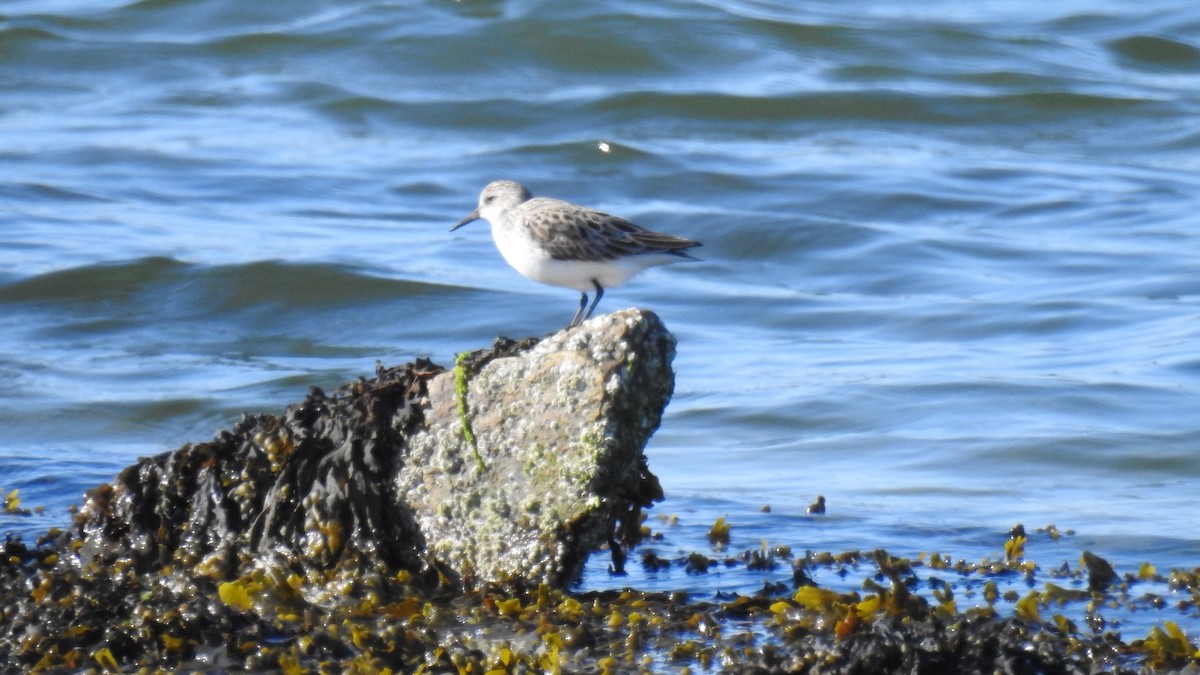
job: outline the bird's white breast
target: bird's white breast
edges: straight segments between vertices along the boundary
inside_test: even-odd
[[[529,279],[545,284],[569,288],[588,293],[594,291],[593,279],[606,289],[622,285],[631,277],[649,267],[677,261],[677,256],[647,254],[602,261],[555,260],[530,236],[526,228],[518,226],[508,226],[503,222],[492,224],[493,238],[498,249],[510,266]]]

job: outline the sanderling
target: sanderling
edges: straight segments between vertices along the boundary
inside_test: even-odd
[[[606,289],[621,285],[634,275],[650,267],[688,260],[697,260],[684,250],[702,245],[692,240],[646,230],[625,219],[556,199],[532,196],[525,187],[515,181],[499,180],[488,184],[480,195],[478,207],[453,227],[451,231],[481,218],[490,223],[495,244],[506,261],[524,277],[542,283],[581,291],[580,305],[568,328],[589,318]],[[588,307],[588,293],[594,291],[594,299]]]

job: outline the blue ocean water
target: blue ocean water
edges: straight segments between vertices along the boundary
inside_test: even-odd
[[[1124,572],[1200,565],[1196,526],[1200,387],[1200,233],[1200,4],[1172,2],[775,2],[768,0],[638,3],[300,1],[281,5],[213,0],[8,0],[0,14],[0,487],[45,510],[32,517],[0,516],[3,529],[29,535],[69,520],[67,505],[135,459],[209,437],[247,412],[277,412],[315,385],[328,387],[421,355],[449,365],[458,351],[484,347],[496,336],[543,335],[567,323],[578,296],[524,280],[502,262],[483,224],[448,233],[490,179],[515,178],[539,193],[595,206],[655,229],[703,241],[703,262],[654,270],[607,294],[599,310],[652,307],[679,338],[676,395],[646,453],[668,496],[650,518],[663,558],[706,547],[709,526],[722,515],[733,525],[731,549],[757,549],[764,540],[817,551],[884,547],[900,555],[939,551],[966,559],[997,558],[1014,523],[1076,532],[1059,540],[1033,533],[1027,553],[1047,568],[1094,550]],[[582,585],[753,591],[764,579],[735,570],[698,577],[675,570],[610,578],[599,555]],[[1178,613],[1128,618],[1136,629],[1165,617],[1196,633],[1200,623]],[[824,518],[804,514],[818,493],[829,500]]]

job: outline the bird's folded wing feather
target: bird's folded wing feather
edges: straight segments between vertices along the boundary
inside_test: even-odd
[[[625,219],[591,209],[549,199],[534,199],[521,206],[526,207],[524,216],[533,236],[552,258],[559,260],[611,260],[632,255],[651,253],[681,253],[685,249],[701,245],[685,238],[649,231]]]

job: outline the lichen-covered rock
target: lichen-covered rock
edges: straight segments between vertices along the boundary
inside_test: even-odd
[[[413,511],[431,556],[471,585],[512,579],[557,585],[575,579],[589,552],[610,540],[619,566],[621,545],[635,543],[640,529],[640,509],[661,498],[661,488],[646,466],[642,448],[660,421],[662,409],[672,393],[674,340],[654,314],[635,309],[603,316],[551,336],[523,353],[484,361],[464,361],[452,372],[437,376],[428,384],[430,406],[423,429],[409,437],[396,481],[397,492]]]

